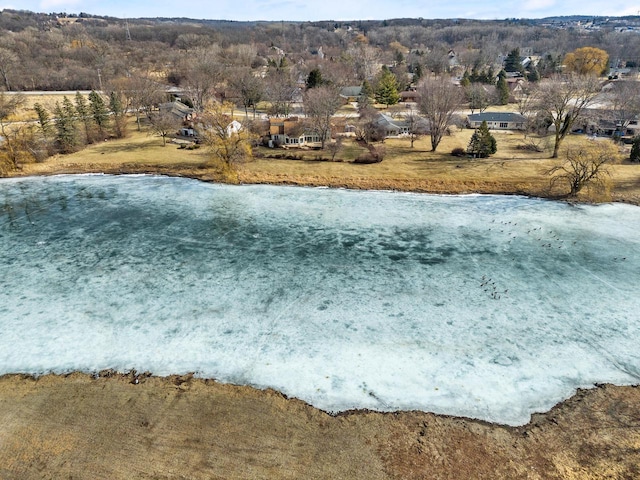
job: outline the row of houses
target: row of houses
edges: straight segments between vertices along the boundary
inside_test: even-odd
[[[267,139],[270,146],[287,146],[291,147],[314,146],[322,142],[319,134],[308,129],[299,117],[290,117],[284,118],[278,117],[269,119]],[[640,133],[639,121],[635,119],[625,123],[624,127],[596,112],[590,120],[587,116],[584,121],[575,127],[575,133],[599,134],[608,136],[631,137]],[[511,112],[484,112],[467,115],[466,124],[468,128],[477,128],[485,121],[491,130],[502,130],[521,131],[526,129],[527,123],[526,117],[520,114]],[[428,131],[428,123],[426,119],[401,116],[393,117],[381,112],[374,121],[377,129],[384,138],[398,138],[409,134],[416,125],[423,131]],[[169,113],[182,122],[179,134],[185,137],[196,137],[197,133],[194,127],[196,115],[192,109],[178,101],[160,105],[160,110]],[[230,133],[239,131],[242,127],[240,123],[235,120],[229,125]],[[348,135],[355,131],[355,126],[346,122],[343,134]]]
[[[270,145],[301,146],[316,144],[321,142],[320,136],[316,133],[305,130],[303,122],[297,116],[287,118],[269,118],[269,137]],[[485,120],[491,130],[524,130],[526,126],[526,118],[518,113],[494,112],[488,113],[471,114],[467,118],[467,127],[472,128],[478,128]],[[411,120],[402,116],[394,117],[380,112],[374,121],[376,126],[385,138],[396,138],[408,135],[416,125],[423,131],[428,131],[428,120],[421,118]],[[355,130],[354,126],[346,123],[343,131],[347,135]]]

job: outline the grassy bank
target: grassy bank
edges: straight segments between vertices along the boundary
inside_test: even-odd
[[[450,154],[454,147],[466,148],[472,130],[461,130],[443,138],[437,152],[431,152],[428,137],[418,139],[411,149],[409,139],[387,139],[383,145],[386,152],[383,162],[366,165],[351,162],[363,149],[348,139],[333,162],[329,153],[315,150],[288,150],[257,148],[255,159],[239,166],[237,178],[241,183],[262,183],[330,186],[363,189],[390,189],[408,191],[443,193],[479,193],[520,194],[546,197],[560,193],[549,189],[549,177],[545,173],[554,163],[549,157],[549,150],[542,152],[531,152],[519,148],[524,142],[523,133],[494,131],[499,151],[489,159],[475,159],[455,157]],[[137,131],[132,121],[128,138],[97,143],[73,154],[51,157],[44,162],[23,165],[17,175],[94,172],[117,173],[155,173],[188,176],[209,181],[224,181],[224,177],[211,161],[206,149],[187,150],[170,143],[163,147],[161,138],[152,135],[147,131]],[[607,191],[586,191],[581,199],[593,201],[622,201],[640,204],[640,166],[624,162],[610,166]],[[563,149],[589,141],[585,136],[569,136],[563,144]],[[274,158],[285,156],[296,158]]]

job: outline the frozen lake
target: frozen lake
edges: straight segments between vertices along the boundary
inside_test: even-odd
[[[580,388],[601,382],[640,384],[640,208],[626,205],[573,206],[544,200],[498,196],[447,196],[267,186],[224,186],[183,179],[146,176],[62,176],[0,180],[0,374],[137,369],[159,375],[194,372],[199,376],[262,388],[271,387],[331,412],[360,408],[386,411],[415,409],[515,425],[527,423],[532,412],[545,411]]]

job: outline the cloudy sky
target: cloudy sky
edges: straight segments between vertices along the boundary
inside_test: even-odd
[[[0,0],[0,9],[7,8],[28,10],[36,12],[56,12],[77,13],[81,12],[125,18],[146,17],[179,17],[234,20],[290,20],[294,21],[315,20],[336,20],[383,19],[409,17],[414,18],[475,18],[479,19],[534,18],[561,15],[599,15],[606,16],[637,15],[640,11],[640,4],[626,0],[505,0],[459,0],[451,1],[419,0],[258,0],[219,0],[215,1],[193,0],[182,2],[170,0]]]

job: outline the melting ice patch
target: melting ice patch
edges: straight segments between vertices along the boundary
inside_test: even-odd
[[[65,176],[0,181],[0,374],[138,369],[160,375],[191,372],[228,382],[274,388],[329,411],[364,408],[386,411],[417,409],[514,425],[527,423],[532,412],[544,411],[576,390],[600,382],[640,384],[640,339],[639,255],[640,208],[624,205],[578,206],[517,197],[479,196],[444,196],[264,186],[220,186],[183,179],[156,177]]]

